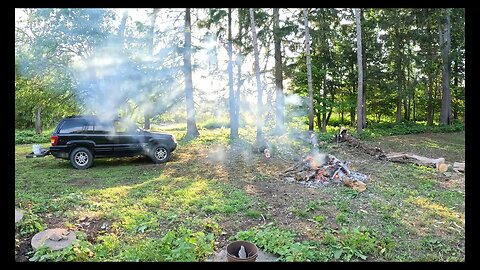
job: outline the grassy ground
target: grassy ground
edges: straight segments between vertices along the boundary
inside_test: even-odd
[[[25,155],[31,151],[31,145],[15,145],[15,207],[25,211],[25,217],[16,227],[16,260],[137,261],[202,261],[234,239],[251,240],[264,250],[277,254],[284,261],[357,261],[465,261],[465,198],[464,175],[453,174],[449,179],[432,169],[380,161],[342,145],[328,144],[321,149],[347,162],[351,168],[370,176],[365,193],[358,193],[349,188],[333,186],[314,189],[281,180],[277,174],[295,163],[293,159],[306,151],[306,147],[300,143],[291,141],[287,136],[270,139],[275,150],[271,158],[253,152],[250,141],[254,133],[241,129],[241,137],[247,140],[238,141],[233,148],[228,145],[228,129],[201,130],[201,136],[193,141],[182,140],[171,161],[165,164],[155,165],[145,158],[97,159],[93,168],[75,171],[67,161],[52,158],[25,159]],[[464,160],[464,132],[383,137],[372,142],[380,145],[389,151],[407,148],[418,154],[432,153],[432,157],[443,156],[449,162]],[[29,245],[30,238],[41,228],[67,227],[81,232],[74,247],[62,252],[51,252],[41,249],[34,254]],[[182,139],[183,129],[162,127]]]

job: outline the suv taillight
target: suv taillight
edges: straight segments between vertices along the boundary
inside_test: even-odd
[[[58,136],[51,136],[51,145],[53,146],[57,145],[58,141]]]

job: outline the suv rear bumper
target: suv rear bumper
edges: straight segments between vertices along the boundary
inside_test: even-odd
[[[54,157],[59,158],[68,159],[69,151],[70,153],[70,148],[66,146],[51,146],[50,148],[50,152]]]

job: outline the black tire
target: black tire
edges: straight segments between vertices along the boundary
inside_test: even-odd
[[[73,149],[70,154],[70,161],[73,167],[77,169],[86,169],[92,166],[93,162],[93,156],[91,152],[88,148],[80,147],[76,147],[78,148]]]
[[[159,144],[160,145],[154,145],[150,148],[149,155],[150,159],[155,163],[164,163],[170,160],[171,156],[171,152],[169,148],[163,145]]]

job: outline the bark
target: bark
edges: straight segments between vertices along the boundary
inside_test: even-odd
[[[262,87],[260,79],[259,56],[257,38],[254,13],[253,7],[249,9],[250,15],[251,27],[253,47],[254,47],[255,65],[255,71],[257,90],[257,121],[256,140],[257,144],[263,144],[262,129],[263,124],[262,119]]]
[[[401,47],[399,34],[397,29],[395,29],[395,37],[394,46],[397,53],[396,60],[397,82],[397,99],[396,106],[397,104],[396,113],[396,122],[397,124],[401,123],[402,119],[402,85],[403,85],[402,81],[403,77],[402,70],[402,62]]]
[[[237,127],[239,127],[240,113],[239,115],[240,105],[240,90],[243,83],[242,79],[241,78],[241,73],[242,75],[241,69],[243,62],[241,52],[240,54],[240,50],[237,54],[236,58],[237,70],[238,74],[237,75],[237,89],[235,93],[235,119],[234,121]],[[241,38],[243,34],[242,31],[243,29],[242,24],[238,23],[239,27],[238,38],[239,36],[239,43],[240,41],[239,49],[241,46]],[[238,21],[240,22],[242,18],[242,9],[238,9]]]
[[[41,107],[37,107],[36,113],[35,116],[35,128],[36,134],[41,134],[42,132],[41,115]]]
[[[363,73],[362,50],[362,38],[361,34],[360,13],[360,9],[355,9],[356,24],[357,36],[357,51],[358,73],[358,83],[357,106],[357,132],[360,133],[363,131],[363,94]]]
[[[316,119],[317,125],[319,132],[322,132],[322,123],[321,114],[319,113],[316,114]]]
[[[355,126],[355,117],[356,119],[355,111],[355,107],[351,107],[350,110],[350,121],[352,126]]]
[[[156,16],[158,12],[158,9],[154,9],[152,15],[151,13],[150,21],[150,25],[149,34],[150,40],[149,44],[150,56],[153,57],[154,45],[155,26]],[[144,115],[144,129],[149,130],[150,128],[150,124],[151,112],[145,110]]]
[[[185,36],[184,59],[184,64],[185,86],[186,107],[187,113],[187,136],[192,137],[197,137],[199,134],[196,124],[194,103],[193,98],[193,86],[192,77],[191,54],[191,23],[190,8],[186,8],[185,19]]]
[[[465,172],[465,163],[463,162],[464,163],[458,162],[454,162],[453,165],[453,170],[456,171]]]
[[[413,110],[413,122],[416,122],[416,104],[415,95],[415,91],[412,96]]]
[[[402,153],[390,153],[386,155],[386,159],[393,162],[408,163],[413,163],[421,166],[425,166],[434,168],[438,168],[439,164],[445,163],[445,159],[444,158],[440,158],[434,159],[416,155],[412,154]]]
[[[238,138],[238,122],[235,121],[236,117],[235,118],[236,109],[235,102],[235,98],[233,82],[233,68],[232,53],[233,55],[232,48],[232,19],[231,15],[232,13],[231,8],[228,8],[228,60],[229,58],[228,65],[229,89],[229,101],[230,123],[230,138],[233,139]]]
[[[434,111],[433,102],[433,84],[431,76],[429,76],[428,79],[428,84],[427,103],[427,125],[432,126],[433,124]]]
[[[306,54],[307,76],[308,87],[309,101],[309,130],[313,132],[313,100],[312,79],[311,63],[310,46],[310,41],[308,23],[307,13],[307,9],[304,8],[303,11],[304,18],[305,34],[305,46]]]
[[[274,31],[274,39],[275,61],[275,68],[276,102],[276,134],[283,134],[285,130],[284,123],[284,107],[283,84],[283,73],[282,64],[281,41],[281,36],[279,24],[279,8],[273,8]]]
[[[366,75],[364,75],[362,79],[363,86],[362,97],[362,118],[363,116],[362,123],[362,128],[366,128],[366,79]],[[362,59],[363,69],[366,70],[367,56],[365,52],[366,51],[365,38],[363,38],[362,41]],[[360,13],[360,25],[364,25],[363,21],[364,21],[363,15],[363,11],[361,8]]]
[[[145,130],[149,130],[150,128],[150,116],[146,115],[148,114],[146,112],[144,115],[144,128]]]
[[[451,124],[452,120],[451,90],[450,87],[450,62],[449,55],[451,47],[450,34],[450,11],[448,8],[445,20],[445,25],[443,30],[440,26],[439,31],[440,47],[442,51],[442,91],[441,109],[440,116],[440,124],[447,125]]]

